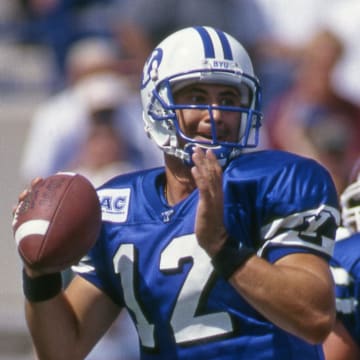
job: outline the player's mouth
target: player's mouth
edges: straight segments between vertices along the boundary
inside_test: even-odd
[[[211,133],[203,133],[201,134],[196,134],[198,135],[194,136],[194,140],[208,142],[212,142],[214,139]],[[225,137],[224,134],[220,133],[218,133],[217,135],[216,133],[217,139],[217,141],[225,141]]]

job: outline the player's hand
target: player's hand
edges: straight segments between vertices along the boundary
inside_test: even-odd
[[[195,226],[195,232],[199,243],[210,256],[214,256],[224,244],[227,237],[227,233],[223,221],[223,201],[222,178],[222,169],[217,159],[211,150],[204,150],[198,147],[194,149],[193,158],[194,165],[191,170],[194,179],[199,190],[199,200],[196,217]]]
[[[33,179],[30,184],[30,187],[25,189],[19,194],[18,198],[18,202],[17,204],[13,206],[12,213],[14,217],[16,212],[16,211],[19,205],[26,197],[32,190],[32,188],[36,186],[39,182],[43,181],[43,178],[39,177],[37,177]]]
[[[44,180],[40,177],[35,177],[31,182],[29,187],[25,189],[19,194],[18,199],[18,203],[12,207],[12,213],[13,217],[14,217],[18,208],[21,203],[37,184]],[[31,277],[35,277],[43,274],[39,271],[34,270],[23,264],[23,266],[27,274]]]

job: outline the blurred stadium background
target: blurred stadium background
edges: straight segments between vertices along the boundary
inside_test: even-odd
[[[1,266],[0,275],[0,360],[23,359],[30,359],[31,347],[24,321],[23,300],[21,292],[21,265],[17,255],[11,231],[12,211],[12,206],[16,203],[18,194],[23,188],[18,172],[21,153],[28,126],[28,122],[35,106],[45,97],[45,69],[49,64],[46,54],[39,49],[26,46],[22,47],[0,42],[0,159],[1,168],[0,177],[1,191],[0,214],[0,229],[1,233],[0,250],[0,262]]]

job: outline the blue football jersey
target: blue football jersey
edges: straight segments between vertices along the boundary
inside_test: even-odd
[[[360,346],[360,260],[360,233],[356,233],[347,238],[337,241],[335,244],[333,259],[331,261],[331,268],[335,282],[336,288],[336,304],[338,317],[339,317],[357,344]]]
[[[97,190],[102,206],[102,230],[96,245],[75,270],[103,291],[118,305],[127,307],[138,330],[142,360],[197,359],[209,360],[214,359],[301,360],[323,359],[322,346],[313,346],[275,326],[249,305],[229,283],[217,275],[206,252],[198,245],[194,231],[194,225],[198,200],[198,189],[194,190],[187,198],[174,206],[168,206],[163,194],[164,167],[118,176]],[[273,262],[289,253],[308,252],[330,259],[333,250],[335,233],[339,217],[336,191],[328,173],[314,161],[279,151],[261,151],[241,155],[229,164],[223,174],[224,208],[224,220],[226,227],[234,242],[233,246],[247,246],[257,251],[257,255]]]

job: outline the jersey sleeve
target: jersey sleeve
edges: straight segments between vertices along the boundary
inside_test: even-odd
[[[244,211],[250,218],[248,226],[260,230],[259,232],[247,231],[252,238],[245,240],[246,246],[250,244],[255,247],[259,255],[273,262],[289,253],[300,252],[308,252],[315,253],[329,259],[333,253],[335,233],[340,220],[337,193],[333,182],[327,170],[315,161],[286,153],[278,152],[269,152],[258,155],[259,159],[255,158],[248,162],[248,169],[240,182],[245,181],[246,187],[242,189],[237,189],[239,202],[243,203],[242,196],[247,199],[246,206],[242,206]],[[246,194],[242,193],[247,189]]]

